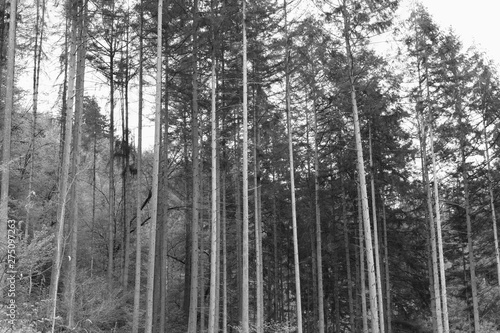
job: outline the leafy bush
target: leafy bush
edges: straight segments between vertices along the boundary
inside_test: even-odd
[[[107,281],[104,277],[96,276],[91,277],[85,274],[80,274],[77,279],[77,286],[75,296],[75,313],[77,326],[85,329],[90,332],[109,331],[113,329],[122,329],[127,322],[127,301],[129,294],[123,294],[121,289],[114,288],[110,291]],[[63,317],[66,317],[66,313],[62,313]],[[63,312],[67,307],[62,308]]]
[[[27,287],[22,289],[30,293],[33,280],[34,279],[38,278],[43,281],[44,277],[44,269],[49,266],[53,256],[54,250],[54,243],[53,245],[54,233],[50,228],[43,226],[41,230],[34,233],[33,239],[28,243],[26,239],[21,239],[17,245],[16,251],[17,257],[17,270],[21,283],[28,286]]]
[[[268,322],[264,323],[264,332],[267,333],[289,333],[296,332],[296,327],[291,325],[287,323],[279,322]],[[257,332],[255,325],[251,324],[250,325],[250,332]],[[242,328],[239,326],[235,326],[237,327],[232,327],[238,332],[242,332]]]

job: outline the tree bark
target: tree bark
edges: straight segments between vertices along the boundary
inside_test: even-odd
[[[51,278],[50,295],[53,306],[49,309],[50,313],[48,316],[52,319],[52,329],[54,329],[56,317],[58,287],[62,262],[62,257],[65,219],[70,161],[70,149],[72,134],[73,111],[74,99],[75,70],[76,38],[77,31],[76,12],[76,5],[68,1],[69,14],[71,18],[71,37],[69,57],[68,61],[69,65],[68,82],[68,97],[66,114],[65,135],[62,160],[60,185],[59,192],[58,213],[56,239],[56,246]]]
[[[86,18],[87,12],[87,0],[79,0],[77,4],[78,20],[78,37],[77,44],[78,44],[76,68],[75,114],[75,119],[73,127],[73,137],[72,141],[73,145],[71,167],[72,180],[71,187],[70,213],[72,214],[70,220],[70,250],[68,280],[68,288],[65,289],[68,311],[67,317],[68,325],[72,329],[75,325],[75,301],[77,265],[77,248],[79,216],[78,207],[79,200],[77,195],[78,191],[78,168],[80,161],[81,125],[82,121],[85,71],[86,40],[87,22]]]
[[[386,212],[385,205],[383,202],[382,205],[383,223],[384,245],[385,271],[386,298],[386,307],[387,329],[387,333],[392,333],[392,309],[391,295],[390,272],[389,267],[388,244],[387,225],[386,216]]]
[[[111,18],[111,24],[110,35],[111,37],[109,54],[110,60],[110,112],[109,135],[109,185],[108,189],[109,195],[109,209],[108,232],[108,268],[107,275],[109,288],[111,289],[113,282],[114,256],[114,245],[115,213],[115,199],[114,176],[114,94],[115,90],[114,83],[114,54],[115,50],[113,49],[114,43],[113,39],[114,29],[114,22]],[[112,4],[112,10],[114,13],[114,1]]]
[[[137,161],[136,210],[136,254],[135,273],[134,296],[134,303],[133,318],[132,333],[138,333],[139,329],[140,292],[141,284],[141,243],[142,237],[141,232],[142,212],[141,208],[142,172],[142,120],[143,98],[143,61],[144,57],[143,48],[143,28],[144,24],[143,9],[143,1],[141,0],[139,5],[140,7],[140,20],[139,43],[139,79],[138,124]]]
[[[0,200],[0,214],[1,222],[0,234],[5,235],[1,237],[0,243],[1,257],[7,258],[7,222],[9,218],[8,210],[9,192],[10,168],[11,137],[12,117],[13,110],[15,66],[16,32],[17,0],[11,0],[10,5],[10,11],[9,34],[8,40],[6,84],[5,107],[4,114],[2,152],[2,176]],[[3,262],[0,265],[0,295],[3,296],[5,280],[5,274],[6,268]],[[61,253],[56,251],[56,256]],[[54,298],[54,309],[56,303]],[[58,236],[57,240],[62,241]],[[64,225],[64,216],[62,222]],[[62,234],[58,235],[62,238]]]
[[[494,196],[492,175],[491,170],[491,165],[489,151],[489,145],[488,141],[486,123],[485,116],[483,116],[483,130],[485,150],[485,155],[487,167],[488,187],[490,203],[491,215],[492,220],[494,241],[495,255],[497,266],[497,282],[500,288],[500,253],[498,237],[497,224],[497,220],[496,216]]]
[[[156,106],[155,113],[155,125],[154,152],[153,169],[152,192],[151,210],[150,241],[148,267],[147,292],[147,299],[145,333],[151,333],[153,324],[153,305],[154,269],[156,245],[156,234],[157,220],[159,173],[160,147],[161,119],[162,71],[162,24],[163,0],[158,0],[158,15],[157,36],[156,91],[155,102]]]
[[[359,185],[357,186],[358,200],[358,212],[359,234],[360,260],[360,283],[361,299],[362,321],[362,325],[363,333],[368,333],[368,317],[366,297],[366,288],[365,265],[365,248],[364,246],[365,240],[363,228],[363,220],[361,199],[361,195]]]
[[[323,261],[322,256],[322,243],[321,220],[321,214],[319,196],[320,187],[319,184],[319,144],[318,125],[316,105],[316,101],[314,96],[314,112],[313,110],[314,118],[314,167],[315,171],[314,175],[315,191],[315,206],[316,228],[316,254],[317,282],[318,304],[318,333],[325,333],[324,297],[323,282],[323,272],[322,265]],[[348,279],[348,284],[350,285],[349,274]]]
[[[284,0],[285,37],[286,41],[285,52],[285,84],[287,124],[289,157],[290,177],[290,183],[292,211],[292,222],[294,261],[295,284],[296,298],[296,317],[297,333],[302,333],[302,313],[301,296],[300,273],[300,267],[298,241],[297,221],[296,212],[295,186],[293,150],[291,118],[291,109],[290,105],[291,101],[290,94],[290,64],[290,52],[289,48],[290,40],[288,33],[287,10],[287,1]]]
[[[198,38],[197,34],[198,28],[198,0],[193,0],[193,37],[192,35],[193,42],[192,56],[193,60],[192,87],[192,170],[193,185],[192,192],[192,214],[191,237],[191,287],[190,292],[188,328],[187,333],[196,333],[197,323],[198,299],[198,288],[199,254],[198,244],[199,222],[200,183],[199,146],[198,109]]]
[[[227,273],[228,268],[227,255],[227,222],[226,199],[226,172],[225,167],[222,171],[222,216],[221,220],[222,238],[222,297],[222,332],[227,333],[228,319],[228,295],[227,284],[228,280]]]
[[[254,144],[253,150],[254,168],[254,212],[255,228],[256,274],[256,333],[263,333],[264,329],[264,286],[263,275],[262,230],[261,207],[261,194],[260,171],[260,161],[258,157],[258,149],[260,149],[259,115],[255,93],[254,93],[253,109]],[[256,72],[255,68],[256,64],[254,62],[254,72]],[[255,92],[255,86],[252,90]]]
[[[130,250],[130,224],[127,217],[128,212],[127,209],[127,197],[128,178],[127,176],[130,169],[130,155],[129,132],[129,108],[128,87],[130,78],[129,67],[129,46],[130,42],[129,38],[130,16],[130,8],[127,8],[126,19],[127,29],[126,27],[125,68],[125,72],[123,86],[122,86],[124,93],[124,117],[123,121],[124,129],[123,131],[122,146],[126,149],[122,152],[124,153],[123,174],[123,190],[122,194],[123,198],[123,222],[124,228],[123,243],[123,276],[122,282],[124,290],[127,292],[129,280],[129,272],[130,258],[129,254]]]
[[[247,47],[246,24],[246,0],[243,0],[242,9],[242,25],[243,51],[242,71],[243,77],[243,102],[242,106],[243,110],[243,150],[242,148],[243,160],[242,170],[243,178],[243,209],[242,232],[242,316],[241,321],[242,329],[242,333],[249,333],[249,225],[248,178],[248,108],[247,77]]]
[[[478,299],[477,282],[476,278],[475,263],[474,250],[471,219],[470,212],[470,197],[469,188],[468,171],[465,154],[465,147],[463,141],[461,144],[461,150],[462,166],[461,164],[464,189],[465,209],[467,230],[467,234],[469,258],[469,264],[470,278],[472,298],[473,307],[473,311],[474,333],[480,333],[480,323]]]
[[[344,236],[345,256],[346,260],[347,282],[348,295],[349,315],[350,331],[353,332],[355,331],[355,322],[354,324],[355,315],[353,301],[353,291],[351,279],[352,279],[351,267],[350,256],[350,247],[348,226],[347,215],[347,209],[346,196],[343,182],[343,178],[341,174],[340,179],[341,183],[342,199],[342,210],[343,230]]]
[[[349,61],[349,76],[351,100],[354,126],[354,130],[357,158],[357,166],[360,190],[360,194],[362,207],[362,213],[364,228],[364,236],[366,244],[366,252],[368,271],[368,277],[370,301],[370,306],[372,321],[371,325],[372,329],[372,333],[380,333],[377,301],[376,278],[371,227],[370,222],[364,163],[359,121],[356,97],[353,56],[350,43],[350,29],[349,16],[344,2],[343,12],[344,24],[344,35],[346,47],[346,51]]]
[[[33,81],[33,118],[32,123],[31,150],[30,173],[28,186],[26,223],[25,230],[25,238],[29,241],[33,236],[33,228],[31,218],[31,209],[33,206],[32,197],[33,189],[33,176],[35,167],[36,147],[37,114],[38,108],[38,103],[39,81],[41,60],[45,20],[45,8],[46,10],[45,0],[42,0],[42,11],[40,15],[40,0],[36,0],[36,16],[35,33],[34,58]]]
[[[380,261],[379,241],[377,213],[376,203],[375,180],[375,169],[373,163],[372,129],[370,124],[369,126],[369,163],[371,174],[370,180],[371,188],[372,213],[374,248],[377,289],[379,317],[380,327],[380,331],[384,333],[385,332],[384,311],[382,284]]]
[[[210,285],[209,308],[209,318],[208,333],[215,333],[216,327],[216,322],[218,322],[218,318],[216,318],[216,300],[218,297],[218,286],[216,285],[217,275],[217,262],[219,259],[217,253],[218,241],[218,221],[217,217],[218,213],[217,198],[217,128],[216,105],[216,67],[214,46],[212,46],[211,85],[211,222],[210,245]],[[212,24],[214,20],[213,5],[212,7]],[[212,38],[214,38],[215,34],[212,26]]]

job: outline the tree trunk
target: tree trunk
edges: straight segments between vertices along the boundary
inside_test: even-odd
[[[198,297],[198,288],[199,254],[198,244],[199,222],[200,183],[199,146],[198,109],[198,38],[197,34],[198,28],[198,0],[193,0],[193,47],[192,54],[193,62],[192,85],[192,164],[193,162],[192,171],[193,183],[192,194],[192,214],[191,237],[191,287],[190,292],[188,328],[188,333],[196,333],[197,325]]]
[[[113,39],[114,31],[114,23],[111,19],[111,29],[110,34],[111,38],[110,45],[110,110],[109,137],[109,186],[108,190],[109,194],[109,205],[108,238],[108,269],[107,274],[109,287],[111,288],[113,284],[114,255],[114,251],[115,207],[115,199],[114,176],[114,89],[114,48],[113,50],[114,43]],[[114,13],[114,1],[111,8]]]
[[[76,287],[77,261],[77,247],[79,218],[78,209],[78,168],[80,160],[81,123],[82,123],[84,89],[85,61],[86,49],[86,28],[87,0],[81,0],[77,2],[78,22],[78,38],[77,42],[78,46],[77,54],[76,71],[75,111],[75,119],[73,127],[73,145],[71,167],[72,180],[71,187],[71,204],[69,209],[71,214],[70,223],[70,250],[68,280],[68,286],[65,290],[68,311],[67,316],[68,326],[72,329],[75,325],[75,311],[74,307]]]
[[[69,14],[71,18],[71,43],[69,55],[68,92],[68,97],[66,115],[66,120],[64,144],[61,171],[61,178],[59,190],[58,216],[57,221],[56,246],[52,271],[50,287],[50,295],[52,302],[51,312],[49,316],[52,320],[52,330],[54,330],[56,317],[57,303],[57,295],[62,263],[62,259],[64,231],[64,225],[66,213],[66,207],[70,160],[71,140],[72,134],[73,112],[75,81],[75,65],[76,43],[77,26],[76,17],[77,13],[76,8],[76,4],[68,3],[68,8],[70,8]]]
[[[335,244],[337,244],[337,234],[335,216],[331,220],[331,239],[332,249],[333,283],[333,302],[332,306],[333,314],[333,332],[338,333],[340,332],[341,319],[340,316],[340,294],[339,271],[339,263],[337,251]]]
[[[350,331],[355,333],[355,325],[354,321],[355,317],[353,301],[352,278],[350,256],[350,247],[348,226],[347,215],[347,207],[345,190],[344,187],[342,174],[340,177],[341,184],[342,198],[342,211],[343,229],[344,237],[345,255],[346,261],[347,279],[348,299],[349,311],[349,315]]]
[[[366,289],[365,266],[365,248],[364,246],[365,240],[363,228],[363,224],[362,203],[361,195],[359,185],[357,189],[358,197],[358,212],[359,234],[360,258],[360,284],[361,298],[362,320],[362,325],[363,333],[368,333],[368,317],[366,297]]]
[[[139,5],[140,7],[140,21],[139,44],[139,85],[138,118],[137,166],[136,211],[136,253],[135,274],[134,297],[133,323],[132,328],[132,333],[138,333],[139,329],[140,292],[141,284],[141,242],[142,238],[141,231],[142,213],[141,209],[142,173],[142,120],[143,98],[143,61],[144,57],[143,50],[143,28],[144,24],[143,9],[143,1],[141,0]]]
[[[247,47],[246,24],[246,0],[243,0],[242,11],[243,54],[242,68],[243,76],[243,102],[242,106],[243,110],[243,163],[242,167],[243,181],[243,197],[242,254],[242,318],[241,322],[242,328],[242,333],[249,333],[249,223],[248,180],[248,109],[247,78]]]
[[[325,333],[324,297],[323,282],[323,272],[322,265],[323,261],[322,256],[322,242],[321,221],[321,217],[319,195],[320,188],[319,183],[319,158],[318,147],[319,143],[318,126],[316,103],[315,96],[314,99],[314,141],[314,166],[315,172],[314,176],[315,188],[315,204],[316,226],[316,264],[317,272],[318,314],[318,333]]]
[[[497,226],[497,222],[495,208],[493,185],[491,170],[491,165],[490,161],[489,148],[486,125],[485,116],[483,116],[483,130],[485,150],[485,155],[487,167],[488,187],[490,202],[491,215],[493,227],[494,242],[495,254],[497,266],[497,282],[500,288],[500,254],[498,236]]]
[[[206,296],[205,275],[205,264],[204,260],[205,248],[205,240],[204,223],[205,219],[204,212],[204,207],[206,207],[205,197],[203,189],[203,182],[201,188],[202,198],[201,207],[203,207],[201,214],[201,220],[200,243],[199,276],[200,285],[199,292],[199,302],[200,320],[199,331],[203,333],[206,329],[206,312],[205,300]]]
[[[214,46],[212,50],[211,83],[211,222],[210,245],[210,285],[209,308],[209,318],[208,333],[215,333],[217,319],[216,316],[216,300],[218,297],[218,286],[216,285],[217,275],[217,262],[219,259],[217,253],[218,239],[217,237],[218,233],[217,224],[218,226],[217,185],[217,128],[216,105],[216,72],[215,51]],[[214,38],[215,34],[212,26],[212,38]],[[212,7],[212,20],[214,19],[213,6]]]
[[[162,24],[163,0],[158,0],[158,15],[157,38],[156,89],[155,102],[156,106],[155,115],[155,127],[154,150],[153,170],[151,211],[150,240],[148,267],[147,292],[147,303],[146,312],[145,333],[152,333],[153,319],[154,265],[155,261],[156,241],[157,214],[158,204],[158,195],[160,148],[161,118],[161,97],[162,91],[161,87],[162,83]]]
[[[357,160],[357,166],[360,189],[365,240],[368,271],[369,290],[371,315],[372,319],[372,333],[380,333],[379,323],[377,297],[376,278],[371,228],[369,216],[369,210],[366,183],[364,162],[358,114],[354,76],[354,71],[353,56],[350,43],[350,29],[349,16],[344,6],[343,12],[344,22],[344,35],[346,46],[346,51],[349,61],[349,75],[351,99],[354,127],[354,133],[356,146]]]
[[[254,144],[253,150],[254,168],[254,210],[255,228],[256,274],[256,333],[263,333],[264,329],[264,286],[263,275],[262,230],[261,207],[261,194],[260,171],[260,161],[258,157],[258,149],[260,149],[260,142],[259,121],[258,122],[259,115],[255,93],[254,94],[253,109]],[[256,64],[254,62],[254,73],[255,69]],[[255,92],[255,85],[253,91]]]
[[[422,165],[427,208],[429,224],[430,234],[431,266],[432,286],[433,289],[436,326],[438,333],[442,333],[443,331],[442,313],[441,306],[439,275],[436,240],[436,232],[432,204],[432,194],[429,180],[426,148],[425,139],[426,141],[425,130],[422,140],[423,144],[422,151]]]
[[[227,256],[227,223],[226,200],[226,171],[225,167],[222,171],[222,220],[221,218],[222,226],[221,225],[222,233],[222,267],[223,271],[222,274],[222,332],[227,333],[228,319],[228,302],[227,281],[228,283],[227,274],[228,267]]]
[[[122,192],[123,200],[123,222],[124,226],[123,247],[123,253],[124,257],[123,262],[123,278],[122,283],[125,292],[128,288],[130,258],[129,254],[130,250],[130,224],[127,215],[127,189],[128,185],[127,182],[128,178],[127,176],[130,169],[130,162],[129,126],[128,122],[129,118],[129,109],[128,84],[130,79],[129,74],[129,46],[130,42],[129,38],[130,16],[130,8],[127,8],[126,19],[127,29],[126,27],[125,68],[125,73],[123,85],[124,95],[124,106],[125,106],[123,123],[124,127],[122,142],[125,143],[121,146],[125,148],[124,152],[123,177],[123,194]]]
[[[442,229],[440,211],[440,205],[438,185],[436,166],[436,161],[434,147],[434,133],[433,129],[434,123],[432,119],[433,114],[431,106],[431,102],[429,86],[429,80],[428,82],[429,75],[427,62],[424,62],[426,78],[426,97],[429,110],[429,117],[432,118],[428,120],[429,128],[430,151],[432,164],[433,184],[434,200],[435,210],[437,245],[439,264],[439,280],[441,288],[440,293],[441,308],[443,316],[442,320],[443,324],[444,333],[450,333],[449,327],[448,308],[447,301],[446,278],[444,262],[444,258],[442,234]]]
[[[462,166],[461,164],[463,181],[465,202],[464,202],[466,214],[467,236],[468,242],[469,262],[470,278],[472,297],[473,309],[474,333],[480,333],[480,322],[479,313],[478,296],[475,266],[474,248],[473,244],[472,227],[470,212],[469,186],[468,173],[465,154],[465,148],[463,142],[461,144],[461,148]]]
[[[68,99],[67,103],[65,133],[61,171],[61,176],[59,192],[58,212],[56,242],[56,246],[51,278],[50,295],[52,302],[52,307],[48,310],[51,312],[48,316],[52,319],[52,327],[55,327],[58,287],[62,262],[62,257],[64,237],[64,230],[69,173],[70,161],[70,149],[72,134],[73,111],[74,99],[75,70],[76,38],[77,33],[76,10],[76,4],[72,3],[68,3],[68,8],[70,8],[69,14],[71,18],[71,37],[69,57],[68,61],[69,65],[68,82]]]
[[[26,208],[25,237],[28,242],[33,236],[33,228],[31,218],[31,209],[33,205],[32,199],[33,177],[35,166],[36,142],[37,117],[38,101],[39,83],[40,69],[42,50],[45,20],[44,21],[46,7],[45,0],[42,0],[42,12],[40,16],[40,0],[36,0],[36,14],[35,35],[34,58],[33,81],[33,119],[32,123],[31,150],[30,173],[29,179],[27,200],[28,200]]]
[[[392,315],[391,294],[390,273],[389,268],[388,245],[387,227],[386,214],[385,204],[382,202],[383,226],[384,242],[385,274],[386,296],[386,307],[387,329],[387,333],[392,333]]]
[[[293,238],[294,260],[295,285],[296,293],[296,317],[297,333],[302,333],[302,315],[301,296],[300,273],[300,267],[298,241],[298,237],[296,211],[295,186],[293,151],[291,117],[291,111],[290,104],[291,100],[290,95],[290,68],[289,64],[290,60],[290,52],[289,47],[290,39],[288,34],[287,11],[287,1],[284,0],[285,37],[286,41],[285,52],[285,84],[287,124],[289,157],[290,177],[291,202],[292,206],[292,224]]]
[[[12,120],[14,93],[15,59],[16,37],[17,0],[11,0],[10,5],[10,15],[7,60],[5,107],[4,114],[2,152],[2,176],[0,200],[0,214],[1,222],[0,234],[5,235],[1,237],[0,243],[1,257],[7,258],[7,221],[9,221],[8,207],[9,195],[11,136]],[[0,265],[0,295],[2,297],[5,283],[5,274],[6,268],[3,262]],[[57,238],[58,244],[62,241],[62,232]],[[62,220],[58,220],[60,224],[64,225],[64,214]],[[56,258],[60,258],[60,251],[56,251]],[[55,301],[56,297],[54,297],[54,312],[56,304]],[[57,297],[57,291],[54,287],[55,292]],[[58,245],[57,250],[61,249]],[[53,287],[51,283],[51,292]],[[61,200],[60,202],[66,202]]]
[[[371,125],[369,125],[369,162],[371,174],[370,180],[371,186],[372,215],[373,225],[374,247],[375,262],[377,283],[378,308],[379,310],[380,332],[385,333],[384,311],[381,273],[380,262],[378,223],[376,209],[375,175],[375,169],[373,163],[373,159],[372,134]]]
[[[276,196],[273,192],[272,198],[273,202],[272,212],[273,220],[273,241],[274,275],[274,280],[273,278],[274,286],[274,321],[282,321],[283,317],[281,315],[283,309],[282,294],[282,290],[280,284],[279,264],[278,247],[277,213],[276,200]],[[275,184],[275,180],[274,169],[273,172],[273,184]]]

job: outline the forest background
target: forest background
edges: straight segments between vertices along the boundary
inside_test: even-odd
[[[404,3],[406,17],[397,17],[399,0],[280,1],[92,1],[0,1],[0,51],[2,128],[1,251],[2,329],[23,332],[251,332],[500,332],[500,261],[496,212],[498,205],[499,88],[498,64],[476,46],[464,47],[454,30],[440,27],[420,2]]]

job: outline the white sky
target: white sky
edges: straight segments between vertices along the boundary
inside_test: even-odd
[[[465,48],[467,48],[474,43],[481,50],[486,51],[489,58],[500,64],[500,44],[499,40],[500,26],[500,21],[499,17],[500,9],[500,0],[419,0],[426,7],[434,20],[442,30],[446,30],[451,26],[454,30],[461,38]],[[409,6],[414,0],[403,0],[401,6],[403,10]]]
[[[420,0],[428,9],[434,20],[443,31],[451,26],[460,37],[466,48],[475,43],[480,50],[486,51],[488,57],[500,65],[500,44],[498,36],[500,29],[500,21],[498,17],[500,6],[500,0]],[[59,65],[57,59],[61,49],[46,45],[50,57],[42,63],[40,102],[44,107],[39,108],[43,111],[48,111],[54,114],[60,112],[57,106],[57,90],[55,84],[55,74],[59,72]],[[100,101],[103,113],[107,115],[110,111],[107,102],[107,85],[94,76],[88,75],[86,85],[86,94],[96,96]],[[130,111],[130,124],[132,132],[135,136],[137,128],[137,100],[136,91],[130,91],[131,102]],[[147,148],[152,146],[154,131],[152,123],[144,119],[144,143]],[[402,18],[408,15],[408,10],[415,0],[401,0],[399,14]],[[152,96],[147,96],[144,114],[151,116],[154,106]],[[120,110],[118,104],[115,114],[115,129],[120,130]],[[32,73],[28,70],[22,81],[26,80],[27,85],[26,90],[31,91],[30,85]],[[48,18],[52,22],[57,19],[56,10]],[[380,38],[390,41],[392,38],[385,36]],[[31,105],[28,100],[26,104]],[[384,43],[380,43],[382,48]],[[61,76],[57,81],[61,81]]]

